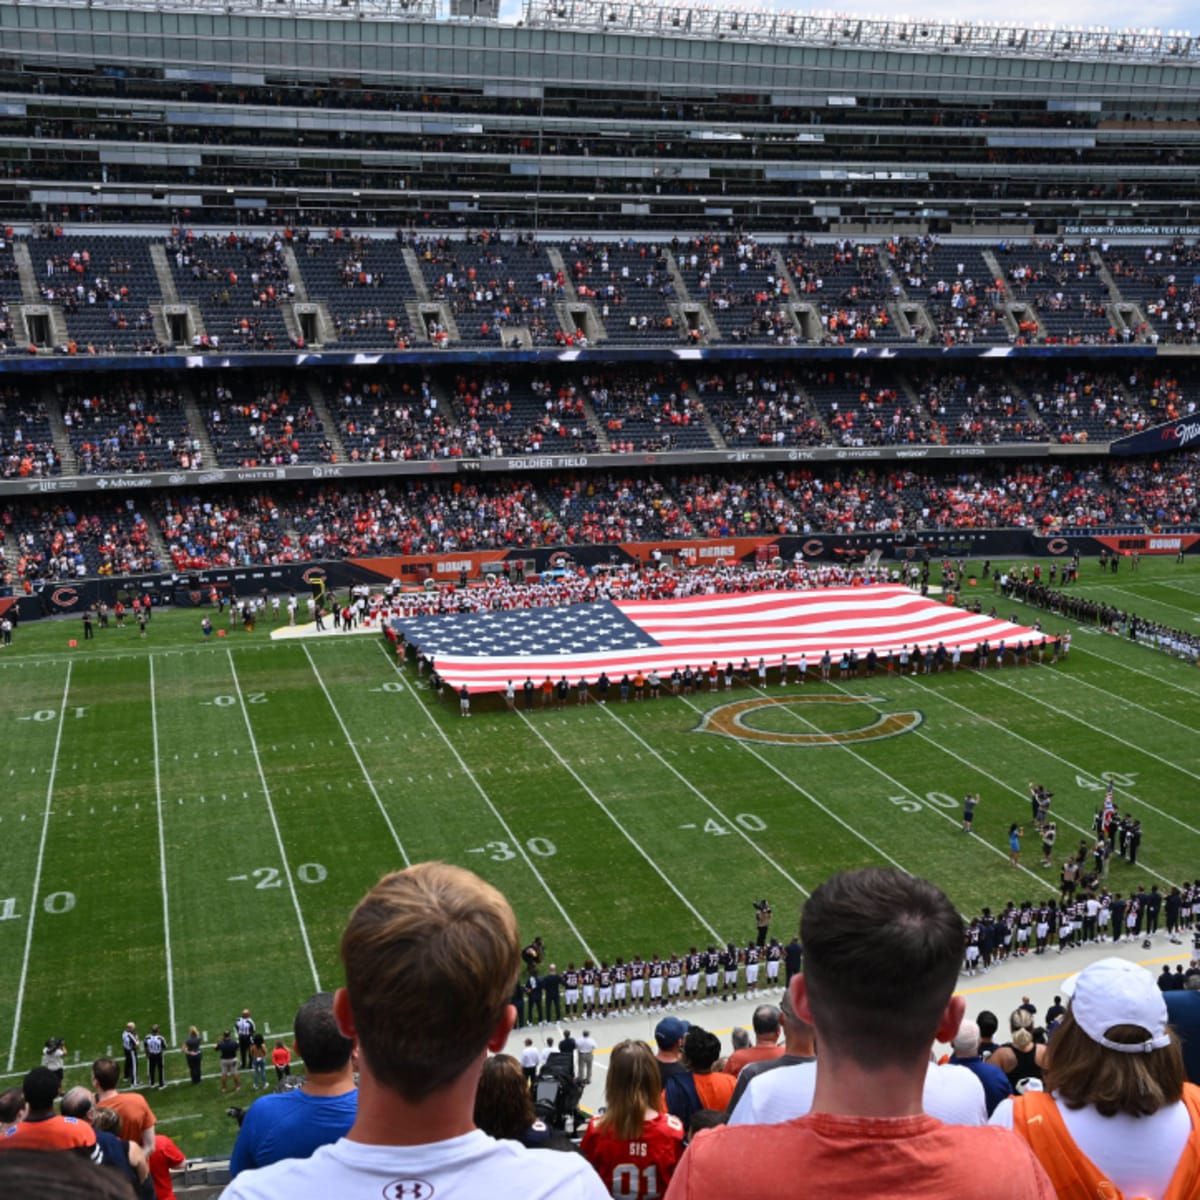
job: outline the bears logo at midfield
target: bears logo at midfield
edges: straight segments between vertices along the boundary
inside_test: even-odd
[[[812,746],[843,745],[880,740],[912,731],[922,723],[923,717],[918,710],[879,715],[870,723],[851,729],[829,732],[814,730],[783,732],[759,729],[745,723],[745,717],[758,710],[769,707],[814,704],[848,705],[885,703],[881,698],[843,694],[807,693],[802,695],[778,697],[755,697],[722,705],[706,713],[697,730],[737,740],[782,745]],[[796,713],[798,723],[809,724],[802,714]]]

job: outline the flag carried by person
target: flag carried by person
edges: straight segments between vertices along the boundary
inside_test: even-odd
[[[1110,775],[1108,782],[1101,821],[1101,828],[1104,835],[1109,832],[1115,814],[1114,791],[1114,782]]]
[[[768,667],[777,667],[785,654],[794,663],[803,652],[815,663],[827,650],[836,657],[853,649],[861,660],[871,648],[881,657],[905,647],[913,653],[943,645],[948,653],[957,646],[969,653],[982,643],[1031,641],[1040,636],[1035,630],[941,603],[900,585],[696,595],[673,599],[607,601],[550,607],[397,618],[392,625],[418,653],[432,659],[439,676],[451,687],[469,686],[472,692],[503,691],[509,679],[595,680],[603,671],[616,681],[623,675],[679,669],[763,659]]]

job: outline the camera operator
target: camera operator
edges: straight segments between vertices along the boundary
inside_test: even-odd
[[[761,948],[766,945],[772,910],[767,900],[763,899],[754,904],[756,917],[757,937],[757,946]]]
[[[56,1077],[61,1093],[64,1076],[64,1059],[68,1049],[63,1038],[51,1037],[46,1040],[43,1048],[41,1066],[51,1071]]]

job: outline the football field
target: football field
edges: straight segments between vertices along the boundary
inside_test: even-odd
[[[833,870],[883,861],[936,880],[965,912],[1056,893],[1057,870],[1043,869],[1031,826],[1019,869],[1008,865],[1008,825],[1030,819],[1029,782],[1051,789],[1061,857],[1089,835],[1110,776],[1117,805],[1143,822],[1138,864],[1112,863],[1113,890],[1177,883],[1200,874],[1200,669],[1165,654],[997,599],[1001,616],[1074,632],[1070,660],[1058,664],[849,681],[755,688],[619,703],[507,712],[494,699],[463,720],[374,634],[271,641],[269,623],[205,643],[197,610],[156,612],[144,642],[135,628],[101,630],[85,644],[79,621],[26,624],[0,656],[0,1072],[8,1082],[36,1064],[47,1036],[63,1036],[77,1064],[117,1046],[124,1022],[158,1023],[174,1047],[195,1023],[211,1043],[245,1006],[271,1031],[287,1031],[299,1000],[340,982],[337,939],[351,906],[382,873],[432,857],[466,865],[498,885],[514,904],[525,940],[541,934],[552,961],[678,952],[694,944],[753,939],[755,899],[767,898],[776,910],[771,934],[788,939],[804,896]],[[1200,630],[1200,561],[1143,560],[1139,573],[1102,574],[1090,560],[1078,590],[1190,631]],[[213,1081],[169,1088],[151,1102],[191,1154],[227,1151],[236,1132]],[[981,794],[972,836],[960,830],[964,793]],[[186,1075],[179,1055],[169,1055],[168,1079]]]

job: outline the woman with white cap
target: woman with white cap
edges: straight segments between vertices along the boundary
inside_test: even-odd
[[[1059,1200],[1119,1200],[1136,1197],[1148,1200],[1188,1200],[1200,1196],[1200,1089],[1186,1082],[1179,1043],[1168,1027],[1166,1005],[1152,975],[1137,965],[1115,957],[1096,961],[1063,986],[1070,999],[1068,1010],[1050,1043],[1043,1092],[1030,1092],[998,1105],[990,1122],[1011,1128],[1028,1142],[1054,1184]]]

